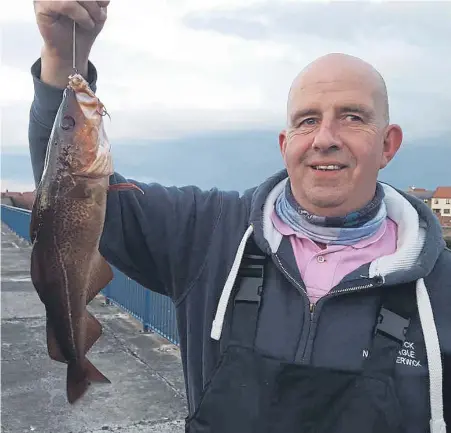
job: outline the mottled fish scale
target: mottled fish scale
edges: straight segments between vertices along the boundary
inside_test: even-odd
[[[103,125],[104,107],[80,75],[75,75],[70,78],[55,120],[47,148],[46,160],[43,174],[37,190],[32,213],[30,232],[33,245],[31,260],[31,279],[47,311],[47,344],[49,356],[54,360],[67,363],[67,397],[71,404],[84,394],[90,381],[109,382],[107,378],[93,366],[85,355],[101,335],[102,328],[98,320],[87,311],[86,305],[114,277],[111,268],[100,254],[98,250],[105,217],[107,190],[135,190],[143,193],[136,185],[130,184],[109,185],[109,177],[113,172],[109,143]]]
[[[47,315],[47,343],[49,355],[54,359],[68,364],[67,375],[67,394],[69,402],[73,403],[85,392],[90,381],[110,382],[107,378],[94,367],[86,357],[86,353],[101,335],[101,325],[86,309],[86,303],[96,295],[112,278],[112,270],[98,252],[99,241],[103,228],[109,177],[112,173],[111,156],[103,151],[110,145],[101,142],[105,138],[102,115],[93,110],[89,113],[82,108],[71,85],[75,82],[84,82],[80,77],[72,78],[71,83],[66,90],[55,120],[47,151],[46,166],[38,188],[32,214],[31,231],[33,243],[31,262],[31,274],[33,283],[46,309]],[[91,168],[101,147],[105,164]],[[89,93],[90,107],[103,107],[98,99]],[[101,276],[92,270],[94,266],[99,267]],[[78,174],[84,171],[89,173],[89,178]]]

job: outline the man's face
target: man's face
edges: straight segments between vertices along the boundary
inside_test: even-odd
[[[384,106],[374,82],[374,77],[369,78],[364,74],[338,68],[336,72],[326,68],[325,72],[317,71],[309,71],[293,85],[288,106],[288,118],[289,128],[280,134],[280,147],[291,182],[294,196],[301,205],[311,212],[326,216],[343,215],[363,206],[373,197],[379,170],[387,165],[400,146],[403,132],[396,125],[386,126]]]

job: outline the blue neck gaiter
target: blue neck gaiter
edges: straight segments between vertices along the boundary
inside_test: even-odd
[[[326,244],[352,245],[375,234],[381,226],[387,216],[387,212],[385,204],[383,200],[384,196],[384,191],[382,185],[378,182],[376,187],[376,191],[373,199],[362,208],[342,217],[323,217],[311,214],[301,207],[295,199],[291,189],[291,185],[288,179],[284,190],[276,200],[275,207],[276,213],[280,219],[294,230],[295,232],[302,233],[315,242]]]

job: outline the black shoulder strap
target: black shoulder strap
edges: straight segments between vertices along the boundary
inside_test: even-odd
[[[235,283],[235,292],[232,323],[232,341],[247,346],[253,347],[254,343],[257,326],[259,310],[263,288],[265,265],[267,257],[256,244],[252,234],[247,241],[244,252]]]
[[[404,343],[409,325],[412,317],[416,312],[417,308],[416,299],[415,283],[413,282],[399,286],[387,287],[382,288],[381,305],[374,329],[374,333],[371,350],[369,356],[365,361],[364,366],[365,370],[389,372],[394,369],[398,352]]]

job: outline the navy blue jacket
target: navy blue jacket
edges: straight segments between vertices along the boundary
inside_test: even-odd
[[[227,327],[224,328],[219,341],[210,336],[219,300],[242,238],[251,224],[256,244],[271,257],[266,279],[256,340],[256,345],[265,352],[283,360],[344,369],[358,369],[367,353],[375,313],[378,303],[372,287],[379,284],[391,291],[404,282],[424,282],[430,299],[435,327],[422,328],[418,314],[414,317],[403,348],[396,362],[396,384],[410,433],[427,432],[431,407],[438,403],[430,401],[428,365],[424,335],[438,335],[443,369],[445,408],[449,418],[451,394],[451,252],[446,248],[438,221],[429,208],[421,201],[385,184],[388,216],[398,224],[398,249],[396,254],[365,265],[350,274],[317,303],[315,310],[311,314],[304,286],[296,264],[289,240],[278,235],[269,222],[269,211],[288,174],[284,170],[242,194],[214,189],[204,191],[194,186],[166,187],[156,183],[146,184],[133,181],[145,191],[144,195],[131,192],[109,192],[105,225],[101,243],[101,252],[109,262],[143,286],[171,297],[176,307],[189,410],[193,412],[198,404],[201,393],[218,360],[221,341],[227,338]],[[36,183],[40,179],[47,145],[55,115],[62,98],[62,92],[39,81],[40,65],[39,59],[32,67],[35,94],[30,113],[29,136],[31,158]],[[89,81],[94,91],[97,76],[94,66],[89,64]],[[110,179],[111,183],[123,182],[124,178],[116,172]]]

